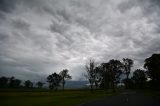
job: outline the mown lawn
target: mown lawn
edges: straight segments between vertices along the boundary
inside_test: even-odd
[[[69,90],[65,91],[49,92],[0,92],[0,106],[73,106],[80,103],[86,102],[102,97],[109,95],[111,95],[111,93],[110,92],[100,91],[94,91],[94,93],[89,92],[91,91],[75,90]]]

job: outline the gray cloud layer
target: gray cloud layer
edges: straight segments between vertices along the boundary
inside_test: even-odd
[[[0,76],[4,75],[9,76],[13,75],[22,79],[30,79],[35,80],[47,77],[45,76],[53,72],[58,72],[65,68],[68,68],[74,80],[80,80],[84,71],[84,65],[88,59],[93,58],[98,62],[107,61],[112,58],[119,59],[126,57],[131,58],[135,60],[135,67],[133,68],[141,67],[144,59],[154,53],[160,52],[160,4],[158,0],[115,0],[117,1],[109,0],[11,0],[1,0],[0,3]]]

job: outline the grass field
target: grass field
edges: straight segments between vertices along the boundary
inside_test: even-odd
[[[143,93],[145,95],[155,97],[160,99],[160,90],[153,90],[145,89],[143,90],[136,90],[139,92]]]
[[[66,91],[48,92],[29,92],[0,92],[0,106],[73,106],[77,104],[90,101],[98,98],[103,97],[107,95],[111,95],[111,93],[110,92],[100,91],[94,91],[94,93],[89,92],[91,91],[79,90],[66,90]]]

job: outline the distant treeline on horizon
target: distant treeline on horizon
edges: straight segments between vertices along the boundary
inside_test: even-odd
[[[107,62],[101,63],[100,65],[96,65],[94,60],[89,60],[89,62],[85,65],[86,71],[86,72],[83,76],[87,79],[89,84],[88,83],[89,88],[93,91],[95,89],[113,89],[114,92],[116,88],[117,88],[119,83],[124,83],[124,87],[128,89],[139,88],[139,89],[148,88],[155,88],[160,89],[160,54],[152,54],[152,56],[144,60],[144,69],[136,69],[131,77],[129,77],[131,72],[131,68],[133,67],[134,61],[131,59],[127,58],[123,58],[122,61],[118,60],[112,59]],[[52,90],[56,90],[62,87],[63,91],[67,81],[73,77],[69,75],[69,71],[68,69],[64,69],[58,74],[55,72],[50,75],[48,75],[47,80],[48,81],[44,82],[39,81],[34,85],[37,85],[33,87],[34,83],[29,80],[23,81],[14,77],[9,77],[1,76],[0,79],[0,88],[34,88],[32,87],[43,88],[44,84],[48,84],[48,87]],[[120,76],[121,76],[122,75],[127,76],[122,80]]]

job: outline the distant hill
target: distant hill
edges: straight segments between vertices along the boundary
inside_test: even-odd
[[[80,88],[86,88],[86,83],[87,85],[88,81],[67,81],[65,85],[65,88],[69,89],[70,88],[76,89],[77,87],[77,89]]]
[[[75,89],[82,88],[86,88],[86,84],[88,84],[88,81],[66,81],[65,85],[65,89]],[[46,81],[43,87],[45,88],[48,88],[48,84]],[[34,87],[38,87],[36,85],[36,82],[33,82]],[[61,86],[58,88],[60,89],[63,87]]]

